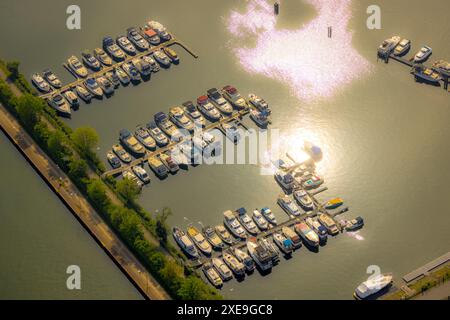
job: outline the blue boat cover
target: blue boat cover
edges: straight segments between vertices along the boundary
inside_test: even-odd
[[[242,207],[236,210],[236,212],[240,215],[247,213],[246,209]]]

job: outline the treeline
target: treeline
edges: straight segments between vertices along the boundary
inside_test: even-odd
[[[144,227],[152,232],[159,239],[160,244],[170,249],[167,242],[168,230],[166,220],[171,211],[167,208],[154,217],[141,208],[136,202],[137,197],[140,191],[132,181],[124,179],[116,183],[114,179],[101,180],[98,176],[89,176],[88,171],[90,166],[99,173],[104,171],[103,163],[98,159],[95,150],[99,141],[98,133],[92,128],[82,126],[73,131],[61,121],[42,99],[34,95],[28,83],[18,71],[18,63],[14,68],[8,67],[9,77],[22,91],[23,95],[16,97],[4,80],[0,78],[0,101],[18,120],[21,124],[39,145],[71,179],[105,220],[136,255],[145,266],[169,293],[173,298],[189,300],[206,299],[222,299],[217,290],[203,282],[197,275],[174,258],[170,258],[162,252],[162,248],[149,242],[144,235]],[[108,195],[107,183],[123,203],[119,205],[113,202]]]

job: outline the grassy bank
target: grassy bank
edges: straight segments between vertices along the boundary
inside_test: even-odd
[[[128,181],[117,183],[113,180],[108,179],[104,181],[99,176],[105,169],[103,164],[98,158],[95,152],[99,137],[93,128],[79,128],[73,130],[60,120],[54,111],[40,98],[18,70],[18,63],[8,63],[0,62],[0,67],[8,77],[8,81],[0,80],[0,101],[18,120],[25,129],[47,155],[64,171],[104,219],[150,272],[170,294],[174,299],[220,299],[221,297],[217,290],[203,282],[197,275],[181,263],[178,255],[169,256],[167,252],[176,253],[167,242],[168,229],[164,221],[170,213],[169,209],[162,210],[164,214],[153,216],[140,207],[136,201],[139,191]],[[160,240],[160,245],[150,242],[148,232]],[[14,91],[8,82],[14,83],[20,91],[20,95]]]

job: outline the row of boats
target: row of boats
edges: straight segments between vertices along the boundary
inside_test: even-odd
[[[161,112],[156,113],[153,120],[144,125],[139,125],[133,133],[126,129],[122,129],[119,133],[120,144],[116,144],[107,154],[108,161],[113,168],[117,168],[132,161],[132,156],[137,158],[143,156],[149,151],[155,151],[157,147],[165,147],[172,141],[180,142],[174,149],[158,155],[162,163],[175,162],[178,166],[190,163],[200,163],[198,158],[207,147],[213,146],[215,151],[220,151],[220,146],[216,142],[214,136],[206,131],[199,130],[191,136],[195,128],[204,128],[207,124],[207,120],[211,123],[217,122],[230,116],[235,112],[249,109],[252,114],[270,114],[269,106],[265,101],[254,94],[250,94],[247,102],[234,87],[228,85],[221,90],[214,88],[207,90],[207,94],[199,97],[196,102],[187,101],[178,106],[170,108],[168,114]],[[236,143],[241,138],[236,124],[229,122],[222,122],[220,126],[222,130],[229,139]],[[162,167],[155,156],[149,162],[153,170],[160,178],[164,178],[167,174],[163,169],[153,169]],[[168,171],[178,170],[172,163]]]
[[[417,80],[423,80],[432,83],[438,83],[443,77],[450,78],[450,63],[443,60],[434,61],[431,67],[427,67],[422,64],[432,55],[432,47],[425,45],[420,48],[411,59],[413,65],[411,72]],[[398,36],[394,36],[387,39],[378,47],[378,56],[386,59],[388,57],[392,54],[392,55],[400,57],[405,55],[411,49],[411,41],[408,39],[403,39]]]
[[[134,27],[127,29],[127,35],[117,37],[115,42],[111,37],[104,37],[103,42],[103,48],[96,48],[93,52],[83,51],[81,61],[77,56],[72,56],[67,60],[66,67],[78,78],[87,79],[60,94],[58,90],[64,86],[58,76],[48,68],[41,73],[34,73],[31,79],[36,88],[42,93],[56,92],[49,98],[49,105],[55,109],[61,116],[70,116],[71,109],[79,106],[79,98],[87,103],[93,98],[102,98],[104,94],[109,97],[120,84],[126,85],[148,79],[152,72],[157,72],[162,67],[167,68],[173,63],[179,63],[179,58],[177,54],[172,48],[164,47],[146,55],[145,52],[164,41],[170,40],[171,37],[163,25],[155,21],[149,21],[145,26],[139,29]],[[114,66],[102,75],[94,76],[104,68]],[[145,55],[132,57],[142,50]],[[87,70],[93,70],[93,75]],[[114,69],[115,62],[119,62]]]
[[[297,220],[292,227],[285,225],[271,234],[271,242],[269,237],[257,238],[258,234],[276,226],[278,222],[271,210],[267,207],[260,210],[255,209],[251,218],[245,208],[240,208],[235,211],[228,210],[223,213],[224,220],[222,225],[204,227],[201,231],[192,224],[188,226],[186,233],[178,227],[173,227],[173,238],[188,257],[196,259],[200,257],[200,253],[209,257],[214,250],[222,250],[222,258],[213,257],[210,262],[203,264],[203,271],[211,283],[216,286],[221,286],[223,282],[231,279],[233,274],[238,278],[253,271],[257,266],[262,273],[268,271],[279,262],[280,251],[284,256],[290,256],[294,250],[299,249],[304,244],[312,250],[316,250],[326,243],[328,234],[335,235],[339,230],[330,228],[329,218],[325,213],[316,218],[309,217],[304,220]],[[234,246],[242,240],[246,241],[246,250],[241,246]]]

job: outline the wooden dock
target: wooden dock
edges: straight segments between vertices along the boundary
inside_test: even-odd
[[[185,44],[179,40],[171,33],[172,38],[171,39],[156,46],[152,47],[145,51],[139,52],[134,55],[127,55],[125,59],[122,61],[114,63],[110,66],[104,66],[98,71],[90,73],[86,78],[78,78],[64,63],[63,65],[69,72],[77,78],[77,80],[63,86],[59,89],[54,89],[48,93],[39,95],[41,98],[46,99],[57,93],[61,93],[74,88],[78,85],[83,83],[86,79],[91,78],[96,78],[105,74],[119,67],[123,64],[132,61],[133,59],[140,58],[144,56],[148,55],[158,50],[175,45],[178,45],[189,53],[193,57],[197,59],[198,55]]]
[[[134,166],[143,164],[145,162],[150,158],[158,155],[174,148],[185,141],[185,139],[181,139],[180,141],[172,141],[167,145],[152,152],[148,151],[146,153],[143,157],[138,158],[126,165],[122,164],[122,166],[118,168],[107,171],[102,174],[102,177],[118,175]],[[249,109],[234,112],[230,117],[226,117],[203,128],[204,133],[214,129],[219,129],[222,131],[221,125],[225,123],[229,123],[235,120],[239,125],[243,125],[239,120],[244,116],[249,113]]]

